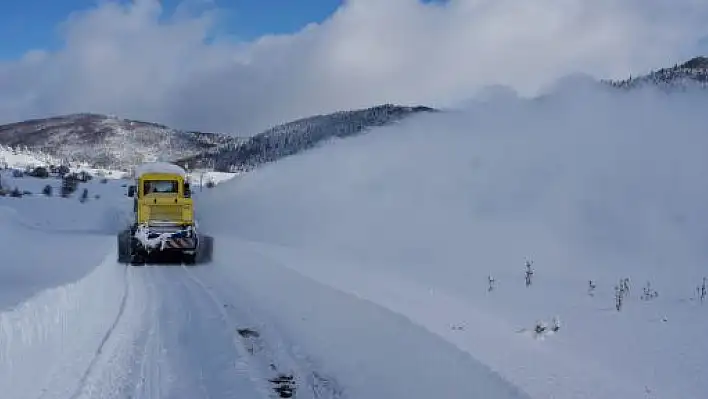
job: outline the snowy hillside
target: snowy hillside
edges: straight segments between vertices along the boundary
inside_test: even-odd
[[[169,161],[193,155],[210,148],[238,144],[242,139],[225,135],[206,133],[181,131],[156,124],[93,114],[76,114],[35,120],[31,120],[0,126],[0,144],[13,147],[25,146],[32,150],[46,152],[61,160],[86,162],[92,165],[115,169],[126,169],[138,163],[153,160],[162,160]]]
[[[410,107],[391,105],[383,105],[359,110],[337,112],[332,114],[312,116],[274,127],[252,137],[239,145],[230,147],[221,147],[181,161],[196,165],[210,165],[217,170],[226,171],[247,171],[261,164],[274,161],[304,151],[330,139],[348,137],[378,126],[382,126],[398,122],[411,115],[426,112],[435,112],[432,108],[422,106]]]
[[[35,150],[31,150],[25,147],[21,148],[13,148],[1,145],[0,146],[0,169],[12,168],[23,169],[33,168],[38,166],[61,165],[62,163],[61,159],[40,151]]]
[[[91,114],[80,114],[28,121],[0,126],[0,143],[15,148],[19,146],[26,147],[36,152],[51,154],[59,162],[83,162],[95,167],[102,167],[117,170],[127,170],[138,163],[155,160],[176,162],[191,168],[211,168],[222,172],[245,171],[257,165],[301,152],[331,138],[350,136],[372,127],[384,125],[398,121],[411,114],[434,110],[426,107],[409,107],[385,105],[365,109],[314,116],[277,126],[250,138],[233,137],[219,134],[179,131],[162,125]]]
[[[631,77],[627,79],[618,81],[605,81],[612,86],[625,89],[631,89],[645,86],[656,87],[666,90],[704,89],[708,87],[708,58],[704,57],[696,57],[682,64],[677,64],[672,67],[660,69],[639,77]]]
[[[664,95],[643,90],[620,94],[587,88],[564,87],[542,101],[501,99],[472,105],[465,112],[432,114],[285,159],[207,193],[201,203],[202,225],[219,238],[219,257],[230,260],[200,271],[218,278],[221,286],[257,297],[256,311],[276,315],[283,321],[279,327],[341,376],[350,376],[354,369],[360,381],[382,381],[379,367],[387,367],[383,380],[392,381],[410,359],[393,350],[380,357],[370,357],[366,350],[390,335],[391,324],[366,319],[329,297],[331,291],[378,306],[383,314],[394,315],[413,329],[420,329],[454,346],[461,359],[480,361],[534,398],[701,399],[708,389],[708,348],[703,343],[708,332],[708,301],[703,287],[708,259],[708,190],[703,182],[708,170],[705,154],[708,93]],[[406,380],[417,387],[431,382],[423,378],[454,372],[431,358],[442,354],[442,346],[415,340],[402,332],[398,340],[417,350],[430,349],[426,371]],[[454,386],[430,397],[469,398]],[[330,288],[304,293],[298,289],[301,281]],[[533,331],[537,325],[546,326],[540,334]],[[492,393],[477,397],[496,398]]]

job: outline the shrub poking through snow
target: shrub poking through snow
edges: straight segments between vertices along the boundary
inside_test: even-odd
[[[46,185],[43,189],[42,191],[45,196],[51,196],[52,194],[52,186],[50,185]]]
[[[651,286],[650,282],[647,282],[647,284],[643,289],[643,293],[641,297],[641,299],[647,301],[655,298],[658,297],[658,292],[655,290],[651,288]]]
[[[588,285],[588,295],[594,297],[594,291],[596,288],[596,287],[595,283],[591,280],[589,280]]]
[[[66,175],[62,180],[61,192],[61,196],[65,198],[67,197],[77,189],[78,185],[78,181],[74,175]]]
[[[623,295],[622,290],[620,285],[615,285],[615,307],[617,311],[621,311],[622,306],[623,302]]]
[[[526,286],[529,287],[532,283],[532,277],[534,273],[534,272],[531,268],[532,263],[533,265],[533,261],[526,260],[526,267],[525,276]]]
[[[625,298],[629,293],[630,288],[629,285],[629,278],[621,278],[617,286],[615,284],[615,300],[616,304],[615,304],[617,311],[621,310]]]
[[[546,323],[543,321],[537,321],[535,326],[534,328],[534,332],[538,335],[542,334],[546,331],[548,327]]]
[[[629,295],[630,289],[630,280],[629,278],[625,278],[621,280],[621,284],[623,289],[623,292],[627,295]]]

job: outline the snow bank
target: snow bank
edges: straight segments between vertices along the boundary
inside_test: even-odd
[[[40,228],[33,228],[18,222],[21,217],[16,210],[0,204],[0,310],[13,306],[42,290],[75,281],[84,276],[103,259],[113,241],[107,241],[105,237],[89,234],[56,234],[45,231]]]
[[[44,291],[14,309],[0,313],[0,386],[5,398],[70,398],[79,385],[84,373],[89,369],[105,337],[111,330],[124,305],[123,301],[127,293],[127,268],[115,266],[114,254],[110,254],[101,265],[83,279],[74,283]]]
[[[79,186],[79,192],[68,198],[33,195],[20,198],[0,197],[0,310],[13,306],[42,290],[73,282],[84,276],[100,262],[115,242],[115,234],[127,224],[130,217],[131,205],[128,197],[123,194],[124,189],[118,181],[110,181],[107,185],[93,181]],[[58,184],[56,179],[38,179],[26,177],[15,180],[21,189],[48,184]],[[87,202],[81,203],[76,196],[86,186],[91,194]],[[92,194],[100,194],[100,199],[94,198]],[[4,177],[3,182],[10,181]]]
[[[562,85],[549,96],[529,101],[499,95],[452,112],[421,116],[268,165],[205,193],[198,204],[202,228],[217,236],[226,235],[261,243],[282,265],[318,281],[386,307],[456,345],[536,397],[637,398],[700,398],[708,388],[708,349],[701,343],[708,330],[705,308],[695,296],[708,260],[708,186],[702,183],[708,174],[706,93],[665,95],[648,91],[620,92]],[[561,320],[562,330],[539,341],[528,330],[538,321],[550,322],[555,315]],[[627,276],[632,285],[621,312],[615,311],[614,285]],[[642,289],[648,283],[661,294],[655,299],[642,301]],[[525,259],[533,260],[532,285],[524,285]],[[495,278],[495,289],[488,291],[489,275]],[[598,287],[588,295],[589,279]]]

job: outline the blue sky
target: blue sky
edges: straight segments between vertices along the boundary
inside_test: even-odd
[[[3,2],[0,6],[0,59],[16,59],[29,49],[55,49],[61,44],[57,32],[58,26],[68,17],[71,12],[93,7],[97,2],[93,0],[15,0]],[[217,7],[225,11],[225,19],[221,30],[243,39],[250,39],[265,33],[288,33],[296,31],[311,22],[319,22],[327,18],[341,4],[341,0],[213,0]],[[163,5],[169,14],[182,0],[163,0]]]

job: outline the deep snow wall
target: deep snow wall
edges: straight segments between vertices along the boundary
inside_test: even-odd
[[[668,95],[650,91],[618,92],[583,86],[562,87],[550,96],[532,101],[503,97],[473,104],[459,111],[414,117],[396,126],[381,128],[357,138],[342,141],[266,167],[205,193],[202,208],[228,210],[228,214],[203,212],[201,222],[211,230],[248,238],[336,252],[380,266],[403,264],[426,278],[450,280],[450,272],[464,280],[485,278],[487,271],[520,267],[525,257],[536,259],[541,268],[563,274],[592,269],[595,279],[604,271],[614,277],[641,266],[649,279],[684,279],[688,284],[702,274],[708,255],[708,187],[704,182],[708,171],[708,137],[706,133],[708,96],[705,92]],[[478,270],[459,267],[463,264],[485,265]]]
[[[706,388],[707,354],[700,341],[708,329],[695,289],[706,274],[708,231],[708,160],[705,156],[708,96],[705,92],[661,93],[649,89],[626,92],[568,80],[546,96],[532,100],[521,99],[502,91],[448,112],[413,117],[393,126],[375,129],[366,135],[339,141],[266,166],[205,192],[197,205],[202,228],[217,236],[216,252],[231,239],[261,243],[263,253],[277,258],[281,264],[321,283],[381,305],[444,337],[535,397],[700,398]],[[557,336],[539,344],[526,331],[538,320],[549,321],[559,315],[563,327]],[[630,277],[632,288],[621,312],[615,311],[614,285],[623,277]],[[533,286],[524,287],[524,263],[526,258],[533,260]],[[648,281],[661,295],[650,301],[641,300],[642,289]],[[496,278],[496,289],[488,293],[489,276]],[[591,295],[587,290],[589,279],[598,287]],[[244,261],[234,257],[232,267],[237,268]]]

